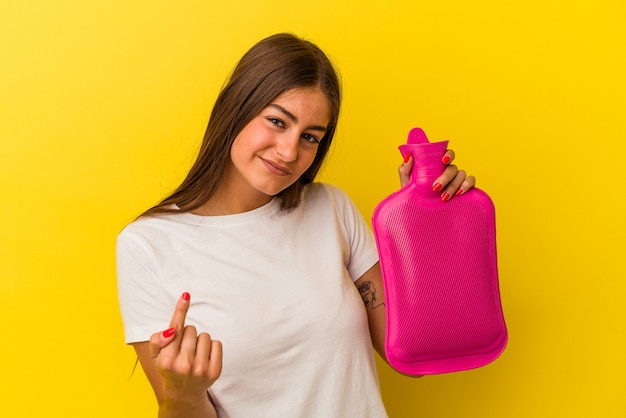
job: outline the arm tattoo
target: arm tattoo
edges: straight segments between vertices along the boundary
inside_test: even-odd
[[[386,305],[382,302],[379,302],[376,297],[376,289],[374,285],[371,281],[366,281],[358,286],[359,293],[360,293],[363,300],[366,308],[376,309],[377,307]]]

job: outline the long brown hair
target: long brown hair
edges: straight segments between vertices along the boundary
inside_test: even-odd
[[[314,161],[296,182],[279,193],[284,210],[298,206],[303,186],[312,182],[319,171],[330,148],[337,124],[341,100],[341,88],[338,76],[332,64],[324,52],[313,43],[290,34],[282,33],[265,38],[253,46],[239,61],[230,78],[221,91],[214,105],[197,159],[184,180],[176,190],[157,205],[144,212],[142,216],[176,212],[188,212],[196,209],[206,202],[215,192],[229,164],[231,144],[243,128],[278,96],[287,90],[305,87],[319,87],[329,100],[331,113],[326,133],[320,142]],[[180,209],[172,208],[174,204]]]

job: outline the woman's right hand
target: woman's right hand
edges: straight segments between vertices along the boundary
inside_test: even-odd
[[[200,397],[206,397],[207,390],[220,375],[222,364],[222,347],[219,341],[212,340],[209,334],[204,332],[198,334],[195,327],[190,325],[185,326],[185,319],[190,303],[190,294],[185,291],[178,301],[168,329],[152,335],[149,342],[150,351],[156,369],[163,379],[164,398],[180,402],[194,402]]]
[[[151,384],[159,403],[159,417],[207,417],[216,416],[215,410],[209,399],[207,389],[219,378],[222,367],[222,346],[220,342],[212,339],[206,332],[198,334],[194,326],[184,326],[190,303],[190,295],[185,292],[178,300],[168,329],[152,335],[149,341],[133,344],[143,369]]]

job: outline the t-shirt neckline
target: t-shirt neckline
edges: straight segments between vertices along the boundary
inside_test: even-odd
[[[222,225],[226,225],[238,223],[246,223],[271,214],[276,213],[280,210],[280,199],[275,197],[267,203],[255,209],[249,211],[236,214],[224,215],[200,215],[189,212],[174,214],[175,219],[183,223],[201,226]]]

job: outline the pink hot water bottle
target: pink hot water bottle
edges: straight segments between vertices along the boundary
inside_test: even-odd
[[[378,249],[385,292],[387,315],[387,327],[385,350],[388,361],[397,371],[409,375],[422,375],[452,372],[480,367],[494,361],[505,348],[508,337],[500,299],[497,264],[495,224],[495,210],[491,199],[484,191],[474,188],[446,202],[442,202],[439,194],[432,191],[432,183],[446,170],[442,160],[449,141],[430,143],[422,129],[416,128],[409,133],[407,144],[399,147],[403,155],[410,153],[414,160],[410,182],[403,188],[384,199],[375,209],[372,223]]]

